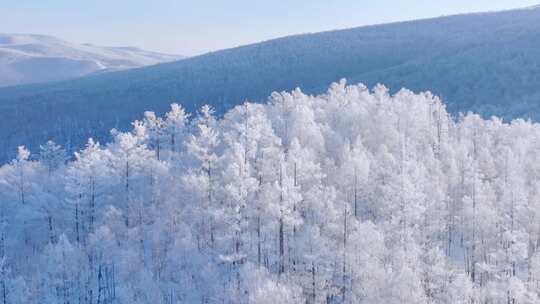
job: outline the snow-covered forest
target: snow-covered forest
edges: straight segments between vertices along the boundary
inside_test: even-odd
[[[333,84],[325,94],[310,97],[299,90],[272,94],[267,104],[244,103],[218,118],[207,105],[191,115],[176,103],[163,118],[147,111],[129,132],[111,131],[113,141],[101,144],[90,139],[84,149],[71,156],[53,142],[44,143],[38,152],[19,147],[17,158],[0,168],[0,303],[271,303],[513,303],[539,303],[540,287],[540,125],[518,119],[508,124],[495,117],[487,121],[474,113],[451,118],[441,100],[429,93],[416,94],[405,89],[391,96],[383,85],[370,90],[362,85],[348,85],[343,81]]]

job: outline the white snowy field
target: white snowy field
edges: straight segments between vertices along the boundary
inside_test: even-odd
[[[243,103],[216,118],[212,107],[204,106],[191,116],[177,103],[162,118],[149,111],[126,132],[112,130],[110,143],[99,143],[91,139],[71,160],[63,148],[52,142],[43,143],[35,152],[19,146],[17,158],[0,168],[0,297],[6,303],[300,303],[418,304],[423,303],[540,303],[540,125],[519,119],[506,124],[496,117],[486,120],[475,114],[451,116],[439,98],[429,93],[414,93],[404,89],[393,95],[383,86],[348,85],[343,81],[331,85],[327,92],[313,97],[299,90],[272,94],[267,104]]]
[[[178,60],[182,58],[181,56],[151,52],[132,47],[104,47],[87,44],[78,44],[67,42],[51,36],[24,34],[0,34],[0,87],[6,86],[64,80],[102,72],[122,70]]]

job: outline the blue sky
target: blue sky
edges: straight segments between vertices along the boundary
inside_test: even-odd
[[[74,42],[116,46],[136,46],[151,50],[188,55],[193,55],[287,35],[414,19],[469,12],[492,11],[531,6],[537,4],[540,0],[395,0],[292,0],[286,1],[250,0],[195,0],[191,1],[175,0],[0,0],[0,31],[6,33],[33,33],[53,35]]]

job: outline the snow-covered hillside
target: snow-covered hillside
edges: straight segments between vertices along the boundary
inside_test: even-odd
[[[0,168],[0,289],[4,303],[36,304],[77,303],[168,304],[172,303],[297,304],[540,304],[540,125],[518,120],[508,124],[496,118],[485,120],[473,113],[453,120],[440,99],[429,93],[416,94],[405,89],[391,97],[382,85],[370,91],[364,85],[346,86],[344,82],[333,84],[326,94],[313,97],[299,91],[272,95],[268,104],[244,103],[227,112],[222,118],[216,117],[210,107],[203,107],[191,117],[177,104],[162,118],[149,111],[127,132],[112,131],[113,139],[109,144],[89,140],[73,161],[66,162],[66,151],[50,141],[31,153],[22,146],[14,162]]]
[[[51,36],[22,34],[0,34],[0,87],[14,85],[63,80],[87,75],[99,72],[122,70],[178,60],[180,56],[151,52],[132,47],[104,47],[87,44],[80,45],[64,41]]]
[[[540,56],[538,50],[540,43],[540,8],[493,13],[462,15],[294,36],[216,52],[171,63],[94,76],[53,84],[37,85],[0,89],[0,113],[4,114],[0,122],[0,159],[5,160],[14,156],[13,146],[24,144],[34,149],[40,144],[51,138],[70,147],[81,147],[89,136],[102,140],[109,139],[109,129],[113,127],[125,130],[140,113],[150,108],[164,114],[170,102],[179,102],[190,111],[196,111],[202,103],[211,102],[220,114],[245,100],[264,101],[272,91],[291,90],[300,85],[308,93],[322,92],[328,83],[344,77],[353,82],[362,82],[372,86],[379,82],[387,84],[393,91],[406,87],[419,91],[430,90],[445,100],[451,113],[472,110],[486,116],[494,114],[506,118],[525,117],[540,118]]]

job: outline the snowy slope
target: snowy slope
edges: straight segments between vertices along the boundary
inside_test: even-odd
[[[136,69],[86,77],[63,82],[0,89],[0,112],[6,114],[0,122],[0,138],[10,150],[0,152],[0,159],[13,156],[13,147],[23,143],[35,151],[37,144],[51,138],[71,148],[80,147],[89,135],[103,142],[109,137],[108,129],[115,127],[124,129],[145,110],[152,109],[159,113],[166,111],[170,102],[180,102],[192,113],[203,103],[211,103],[220,113],[245,100],[264,101],[273,90],[291,90],[300,85],[306,93],[317,93],[323,91],[328,83],[346,77],[350,83],[361,82],[371,86],[381,81],[395,91],[403,86],[418,91],[429,90],[443,97],[452,113],[473,110],[487,116],[495,114],[505,118],[522,117],[540,118],[540,7],[504,12],[462,15],[293,36],[211,53],[174,62]]]
[[[151,52],[132,47],[104,47],[87,44],[81,45],[70,43],[50,36],[23,34],[0,34],[0,86],[5,86],[63,80],[87,75],[98,72],[121,70],[177,60],[181,58],[180,56]]]

